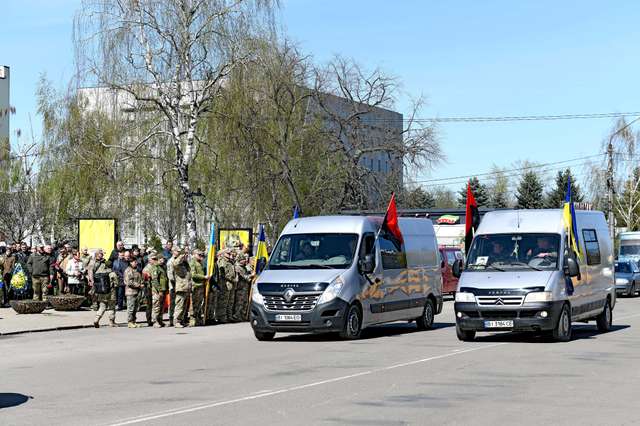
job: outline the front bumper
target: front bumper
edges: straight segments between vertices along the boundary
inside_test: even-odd
[[[502,331],[506,330],[517,331],[532,331],[551,330],[557,325],[564,301],[554,301],[552,302],[545,302],[529,303],[518,307],[498,308],[494,307],[480,306],[475,303],[469,303],[455,302],[454,307],[456,315],[456,322],[458,327],[463,330],[484,331]],[[513,327],[503,328],[489,328],[485,327],[485,321],[503,321],[506,320],[513,320]],[[539,315],[543,311],[547,312],[546,318]],[[460,313],[461,317],[457,314]]]
[[[623,284],[616,284],[616,291],[618,294],[631,292],[630,291],[632,286],[632,284],[630,281],[629,283]]]
[[[341,331],[343,328],[347,309],[349,305],[346,301],[337,298],[332,301],[315,306],[313,310],[309,311],[272,311],[266,310],[264,306],[251,301],[250,322],[254,330],[265,332],[312,332],[316,333]],[[301,322],[284,322],[276,321],[276,314],[288,314],[301,315]]]

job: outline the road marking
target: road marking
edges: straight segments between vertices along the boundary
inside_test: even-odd
[[[159,419],[227,405],[273,396],[281,394],[310,388],[360,377],[395,369],[441,359],[459,355],[480,350],[492,348],[508,344],[509,343],[499,343],[463,350],[453,351],[445,354],[374,369],[352,374],[310,383],[257,394],[250,395],[229,400],[225,400],[196,405],[145,415],[138,416],[127,419],[112,424],[109,426],[122,426],[150,421]]]

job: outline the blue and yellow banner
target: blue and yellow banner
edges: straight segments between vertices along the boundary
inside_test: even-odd
[[[580,259],[582,259],[582,253],[580,247],[579,239],[577,229],[577,224],[574,205],[571,198],[571,176],[568,177],[567,189],[563,211],[563,216],[567,232],[569,243],[569,245]]]

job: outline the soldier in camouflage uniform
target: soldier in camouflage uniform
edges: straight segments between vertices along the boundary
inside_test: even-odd
[[[209,278],[205,273],[203,266],[204,253],[200,250],[197,249],[192,252],[193,255],[189,262],[189,266],[191,271],[192,286],[191,289],[191,302],[189,310],[190,317],[190,326],[203,325],[203,316],[202,318],[205,290],[205,286],[207,283]]]
[[[139,304],[139,293],[144,287],[144,281],[141,273],[137,271],[137,259],[131,258],[129,265],[124,274],[125,290],[125,294],[127,301],[128,328],[138,328],[136,321],[137,312]]]
[[[234,294],[233,311],[232,321],[240,322],[246,320],[248,307],[248,299],[252,276],[252,270],[250,260],[249,247],[244,247],[241,243],[237,252],[235,264],[234,266],[236,271],[237,282]]]
[[[237,287],[238,279],[237,271],[235,267],[238,252],[237,248],[241,245],[239,240],[232,240],[229,247],[219,252],[217,256],[217,264],[219,271],[220,283],[216,306],[216,321],[222,323],[233,321],[234,306],[234,292]]]
[[[95,255],[95,259],[91,262],[90,267],[88,272],[89,276],[89,282],[93,289],[97,280],[101,280],[106,279],[110,286],[110,290],[105,293],[100,293],[94,292],[99,306],[96,315],[94,322],[94,327],[98,328],[100,321],[107,309],[109,310],[109,324],[112,328],[117,326],[115,321],[116,317],[116,290],[118,286],[118,277],[116,273],[111,270],[111,262],[105,261],[103,250],[99,250]]]
[[[158,257],[156,251],[151,251],[149,258],[149,263],[142,269],[142,273],[145,285],[141,299],[145,304],[145,310],[147,323],[150,327],[154,325],[152,288],[154,284],[157,286],[158,276],[157,263],[158,265]],[[138,261],[140,264],[140,257],[138,257]]]
[[[162,268],[158,265],[158,256],[154,251],[149,257],[149,262],[143,270],[143,276],[147,284],[146,288],[147,292],[150,296],[146,298],[147,304],[148,319],[155,328],[165,327],[162,318],[162,304],[168,287],[166,274]]]
[[[183,323],[185,317],[186,309],[192,284],[191,273],[186,253],[178,252],[178,254],[172,258],[172,268],[175,281],[175,300],[174,323],[174,327],[179,328],[185,327]]]

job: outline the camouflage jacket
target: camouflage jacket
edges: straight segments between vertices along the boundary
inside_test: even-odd
[[[189,263],[189,265],[191,272],[191,276],[194,287],[200,287],[204,285],[206,280],[206,275],[202,264],[194,258],[192,258]]]
[[[249,255],[240,251],[236,257],[235,268],[238,279],[241,279],[245,281],[249,281],[251,279],[252,269]]]
[[[190,267],[188,263],[185,259],[185,255],[180,255],[176,258],[172,260],[172,268],[173,274],[175,281],[175,292],[187,292],[191,291],[191,285],[192,281]]]
[[[237,282],[238,278],[237,272],[235,267],[236,259],[238,252],[233,249],[225,249],[218,253],[217,258],[217,263],[218,269],[220,273],[220,279],[233,282]]]
[[[135,269],[130,266],[125,270],[124,276],[124,280],[126,288],[124,293],[129,296],[135,296],[139,294],[140,289],[144,287],[144,283],[143,281],[142,274]]]

